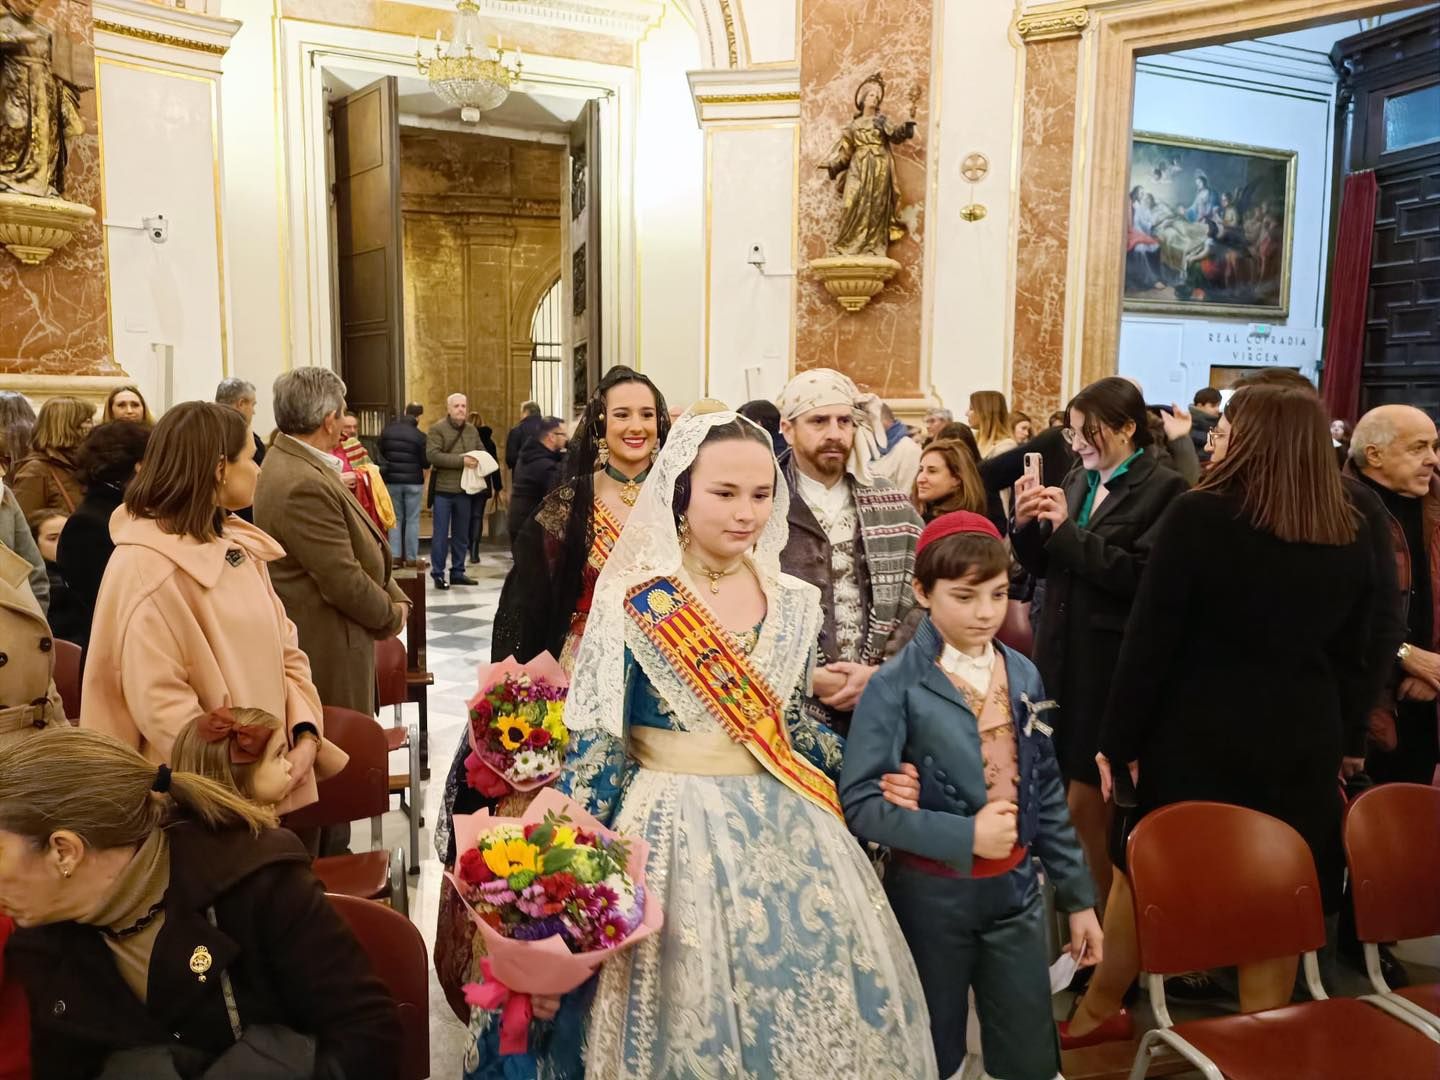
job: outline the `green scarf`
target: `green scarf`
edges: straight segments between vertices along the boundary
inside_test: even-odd
[[[1101,483],[1099,471],[1095,470],[1086,470],[1086,474],[1088,489],[1076,520],[1077,527],[1087,528],[1092,515],[1097,490]],[[1145,452],[1142,448],[1136,450],[1119,465],[1112,473],[1107,484],[1128,471],[1129,466]]]

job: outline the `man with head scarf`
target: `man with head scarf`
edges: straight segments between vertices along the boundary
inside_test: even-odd
[[[821,655],[806,710],[844,735],[852,712],[874,669],[903,642],[898,633],[915,603],[911,587],[915,548],[922,524],[906,493],[871,475],[870,465],[881,456],[879,441],[884,431],[879,398],[860,392],[852,380],[837,371],[822,368],[805,371],[791,380],[778,401],[782,432],[791,447],[782,464],[792,495],[789,516],[789,539],[781,559],[783,570],[820,588],[824,621],[820,641]]]

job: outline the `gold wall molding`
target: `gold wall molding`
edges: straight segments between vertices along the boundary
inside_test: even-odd
[[[1090,12],[1083,6],[1062,11],[1022,16],[1016,22],[1016,30],[1022,41],[1027,43],[1079,36],[1090,23]]]
[[[739,65],[737,41],[734,18],[729,0],[718,0],[721,12],[727,46],[729,66],[736,69]]]
[[[696,100],[703,105],[724,105],[799,102],[801,98],[800,92],[796,90],[765,93],[697,95]]]
[[[202,52],[213,55],[224,55],[228,50],[228,44],[212,43],[100,19],[95,19],[94,30],[132,38],[163,46]]]

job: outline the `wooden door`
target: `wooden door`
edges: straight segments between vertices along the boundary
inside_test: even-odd
[[[1339,146],[1345,172],[1374,169],[1378,188],[1375,216],[1360,393],[1360,412],[1388,402],[1413,404],[1440,420],[1440,69],[1435,59],[1440,46],[1440,12],[1431,10],[1338,42],[1331,55],[1340,77],[1338,103],[1344,122],[1336,128],[1349,136]]]
[[[402,411],[404,391],[403,246],[401,230],[397,80],[387,77],[332,103],[331,112],[334,148],[340,373],[347,384],[349,408],[357,414],[362,434],[377,435],[388,419]]]
[[[598,101],[590,100],[572,127],[569,159],[570,193],[568,238],[564,260],[565,307],[568,314],[567,344],[571,357],[572,401],[575,412],[581,411],[595,390],[605,366],[602,355],[600,255],[600,110]]]

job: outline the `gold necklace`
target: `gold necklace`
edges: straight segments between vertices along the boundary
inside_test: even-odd
[[[637,501],[640,493],[640,485],[648,477],[650,470],[649,466],[634,477],[627,477],[612,466],[607,462],[604,467],[604,473],[621,485],[620,497],[625,506],[633,508]]]
[[[745,564],[743,560],[728,569],[717,570],[711,569],[702,563],[697,565],[687,562],[683,564],[693,573],[697,573],[709,579],[711,595],[719,595],[719,584],[722,579],[738,572]]]

